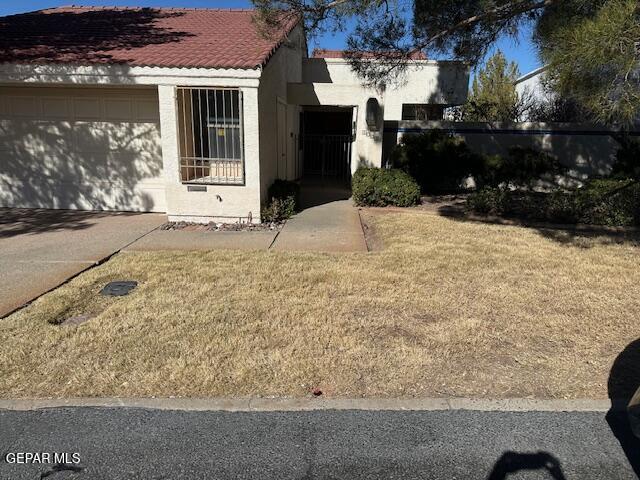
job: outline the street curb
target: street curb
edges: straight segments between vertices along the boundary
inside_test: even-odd
[[[314,398],[310,397],[296,398],[234,397],[221,397],[219,398],[89,398],[0,400],[0,409],[9,410],[26,411],[53,408],[87,407],[128,408],[140,408],[164,410],[249,412],[311,411],[322,410],[408,411],[443,411],[460,410],[510,412],[590,412],[625,411],[627,406],[625,401],[582,399],[567,400],[561,399],[527,399],[523,398],[501,399],[447,398]]]

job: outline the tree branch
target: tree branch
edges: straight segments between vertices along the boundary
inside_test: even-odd
[[[418,45],[406,55],[409,56],[416,52],[424,49],[438,40],[455,32],[477,24],[488,19],[502,20],[514,17],[521,14],[547,7],[554,3],[556,3],[560,0],[541,0],[533,2],[530,0],[517,0],[517,1],[491,9],[481,14],[473,16],[461,21],[449,28],[433,35],[424,42]]]

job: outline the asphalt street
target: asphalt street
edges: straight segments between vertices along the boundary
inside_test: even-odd
[[[29,411],[0,411],[0,479],[146,479],[379,479],[608,479],[637,479],[629,458],[638,465],[639,444],[629,436],[624,416],[604,413],[433,411],[406,412],[398,411],[224,412],[168,411],[130,408],[55,408]],[[68,464],[14,464],[21,453],[68,454]]]

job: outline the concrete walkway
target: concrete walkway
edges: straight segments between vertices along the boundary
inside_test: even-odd
[[[318,184],[314,185],[303,185],[300,200],[302,211],[287,221],[282,231],[228,231],[222,232],[194,230],[156,230],[127,247],[124,251],[197,250],[210,250],[225,249],[248,250],[303,251],[328,252],[367,252],[367,247],[358,211],[353,204],[347,189],[329,185]]]
[[[0,209],[0,318],[46,292],[58,286],[75,275],[98,263],[149,232],[166,222],[166,215],[27,209]]]
[[[278,232],[274,231],[227,231],[223,232],[207,231],[167,230],[156,230],[127,247],[124,251],[198,250],[203,251],[222,249],[245,250],[267,250],[272,244]]]
[[[308,251],[331,252],[366,252],[367,248],[358,212],[350,200],[342,200],[312,207],[304,210],[290,219],[276,239],[272,249],[278,251]]]
[[[301,200],[302,211],[289,220],[273,244],[272,249],[278,251],[309,251],[332,252],[367,252],[367,247],[358,211],[350,198],[350,193],[343,188],[319,184],[313,185],[303,184],[301,191]]]

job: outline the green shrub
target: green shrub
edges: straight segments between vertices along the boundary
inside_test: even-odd
[[[482,214],[487,214],[500,215],[505,213],[505,203],[508,198],[508,192],[505,191],[499,188],[489,187],[485,187],[472,192],[467,199],[467,207],[472,211]]]
[[[545,153],[530,148],[518,147],[511,148],[507,157],[496,155],[489,156],[473,153],[468,147],[463,139],[448,134],[440,130],[432,130],[416,135],[410,135],[403,137],[402,143],[395,147],[391,155],[392,167],[401,169],[415,178],[425,193],[449,193],[464,190],[463,182],[471,176],[475,181],[477,188],[507,186],[531,188],[542,178],[562,173],[564,169],[556,158]]]
[[[557,158],[540,151],[531,148],[517,147],[513,147],[509,149],[509,154],[502,162],[499,175],[506,184],[516,187],[532,188],[538,181],[546,176],[552,176],[562,173],[564,169],[561,165]]]
[[[482,214],[494,214],[522,218],[530,220],[564,224],[577,223],[611,226],[625,226],[640,225],[640,184],[630,181],[623,181],[607,179],[590,180],[584,187],[571,191],[557,190],[547,193],[524,191],[515,191],[486,187],[471,194],[467,200],[467,208],[471,211]]]
[[[570,192],[566,192],[561,190],[556,190],[550,193],[535,205],[538,207],[538,215],[532,215],[531,218],[537,220],[563,224],[569,224],[580,223],[583,209],[576,195]]]
[[[264,206],[261,212],[262,222],[267,223],[276,222],[280,222],[289,218],[296,212],[296,208],[295,201],[290,197],[283,199],[273,198],[265,208]]]
[[[278,179],[268,188],[268,202],[261,212],[262,222],[278,222],[290,218],[297,211],[299,198],[299,185],[295,182]]]
[[[504,161],[503,157],[499,155],[492,155],[490,156],[481,156],[476,164],[474,169],[471,173],[474,179],[477,191],[486,187],[496,188],[500,186],[504,181],[502,174],[502,169]]]
[[[354,174],[352,180],[352,192],[355,203],[360,206],[384,206],[391,205],[405,207],[417,204],[420,200],[420,188],[414,179],[409,175],[401,170],[393,169],[365,168],[360,168]]]
[[[271,199],[273,198],[282,199],[293,197],[297,207],[297,204],[299,199],[300,187],[298,183],[296,182],[285,180],[280,179],[276,179],[273,184],[269,187],[268,192],[268,198]]]
[[[393,167],[404,171],[416,179],[423,192],[430,193],[446,193],[460,191],[463,187],[464,180],[469,177],[481,161],[481,157],[470,151],[463,139],[448,134],[440,130],[431,130],[420,134],[404,136],[401,143],[395,147],[391,155],[391,162]]]
[[[629,136],[625,136],[619,139],[620,146],[616,153],[616,159],[613,166],[611,176],[617,179],[631,179],[640,180],[640,140]]]
[[[583,188],[576,190],[576,196],[581,214],[580,222],[584,223],[614,226],[627,225],[640,225],[640,185],[634,181],[609,179],[597,179],[589,181]]]
[[[562,173],[565,169],[555,157],[534,149],[521,147],[511,147],[508,156],[504,157],[497,155],[480,157],[480,161],[476,163],[476,170],[471,172],[478,188],[489,187],[509,186],[517,188],[525,188],[532,189],[541,179]]]

